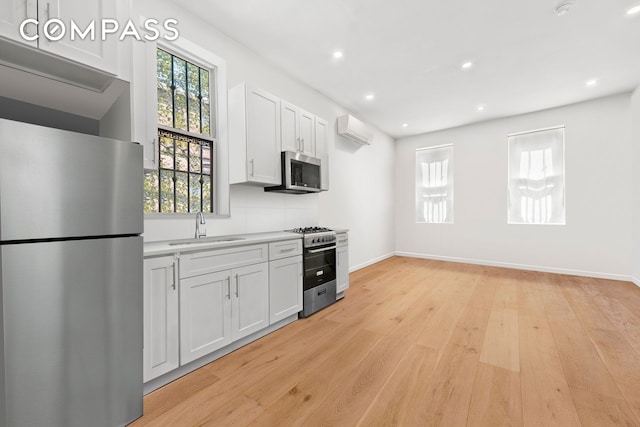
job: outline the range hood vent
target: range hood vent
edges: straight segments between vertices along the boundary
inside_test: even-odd
[[[346,115],[338,117],[338,122],[337,131],[338,135],[342,136],[350,140],[360,144],[364,144],[368,145],[372,143],[373,135],[372,130],[364,123],[351,115]]]

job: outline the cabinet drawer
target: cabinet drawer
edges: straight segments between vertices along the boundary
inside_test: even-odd
[[[226,269],[268,261],[268,244],[261,244],[259,245],[254,245],[212,250],[182,254],[180,260],[180,278],[190,277],[209,273]]]
[[[302,254],[302,239],[299,238],[291,240],[275,242],[269,244],[269,259],[273,260],[293,256]]]
[[[346,233],[338,233],[336,237],[336,243],[338,247],[343,246],[347,246],[348,244],[348,234]]]

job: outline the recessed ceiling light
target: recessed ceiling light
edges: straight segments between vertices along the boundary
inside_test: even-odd
[[[469,61],[462,63],[461,68],[464,70],[469,69],[473,66],[473,62]]]
[[[404,128],[406,128],[410,125],[407,123],[403,123],[402,126]]]
[[[375,96],[375,94],[373,93],[368,93],[364,95],[366,100],[370,101],[374,100]]]
[[[343,57],[344,55],[342,51],[338,50],[333,52],[333,58],[338,59],[344,58]]]
[[[640,4],[629,9],[626,13],[626,15],[630,15],[629,16],[638,14],[639,12],[640,14]]]
[[[597,79],[590,79],[585,82],[585,86],[589,87],[593,87],[597,85],[598,81]]]
[[[486,107],[487,106],[483,104],[479,104],[481,105],[476,106],[476,110],[480,112],[485,111]]]

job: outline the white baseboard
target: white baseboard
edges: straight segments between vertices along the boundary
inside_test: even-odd
[[[371,265],[389,258],[394,256],[398,253],[392,252],[376,258],[357,265],[352,267],[350,267],[350,273]]]
[[[631,280],[636,286],[640,287],[640,279],[636,278],[635,276],[631,276]]]
[[[396,251],[395,255],[415,258],[419,258],[436,260],[463,263],[482,265],[497,267],[526,270],[553,273],[580,276],[623,281],[631,281],[640,287],[640,281],[632,276],[581,270],[566,269],[553,267],[511,263],[482,260],[467,258],[451,257],[426,254]]]

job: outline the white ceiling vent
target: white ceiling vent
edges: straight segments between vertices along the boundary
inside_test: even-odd
[[[338,117],[338,123],[337,130],[338,134],[360,144],[371,144],[373,137],[372,130],[365,124],[356,118],[350,115],[346,115]]]

